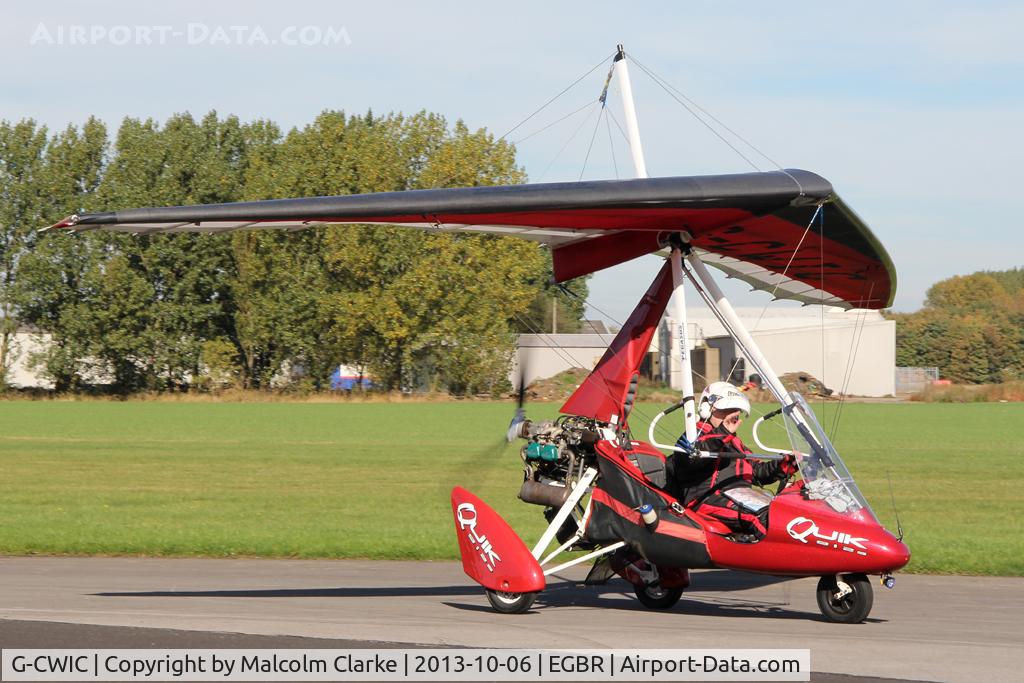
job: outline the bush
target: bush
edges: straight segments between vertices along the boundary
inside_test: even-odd
[[[1004,401],[1024,401],[1024,381],[1018,380],[997,384],[963,385],[952,384],[948,385],[931,385],[911,397],[911,401],[950,403],[993,402]]]
[[[219,391],[224,389],[240,387],[240,368],[238,351],[235,345],[225,337],[203,342],[201,352],[202,375],[193,384],[197,389],[209,391]]]

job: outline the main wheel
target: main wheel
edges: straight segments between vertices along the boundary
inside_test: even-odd
[[[505,614],[516,614],[526,612],[532,605],[537,595],[537,592],[518,593],[497,591],[489,589],[486,589],[487,598],[491,605],[497,612]]]
[[[635,593],[640,602],[646,607],[652,609],[666,610],[674,606],[680,599],[683,593],[683,588],[663,588],[657,585],[649,585],[644,587],[636,586],[634,588]]]
[[[868,616],[873,604],[873,591],[868,578],[863,574],[846,574],[839,577],[831,576],[822,576],[817,585],[817,603],[822,614],[827,620],[838,623],[860,623]]]

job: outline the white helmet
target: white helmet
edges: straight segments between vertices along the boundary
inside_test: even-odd
[[[720,381],[708,385],[702,392],[698,406],[698,413],[701,418],[706,420],[711,417],[713,410],[733,410],[738,409],[749,416],[751,410],[749,400],[738,388],[727,382]]]

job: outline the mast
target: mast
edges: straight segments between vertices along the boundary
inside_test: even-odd
[[[630,79],[623,46],[620,43],[617,47],[617,53],[614,59],[614,69],[615,75],[619,80],[625,120],[626,130],[635,171],[636,177],[641,178],[648,178],[641,141],[637,117],[632,92]]]
[[[676,337],[679,347],[681,374],[680,388],[682,393],[681,403],[683,407],[686,439],[692,444],[696,442],[696,424],[692,370],[687,337],[687,323],[681,245],[677,243],[672,245],[671,260],[673,290],[672,305],[673,318],[677,323]],[[614,73],[619,80],[627,134],[636,176],[640,178],[648,178],[647,173],[624,48],[619,43],[614,61]]]
[[[679,345],[681,368],[681,387],[682,396],[681,401],[683,409],[686,439],[691,444],[695,444],[697,436],[693,379],[691,364],[691,359],[688,347],[687,322],[681,248],[677,243],[672,245],[671,257],[674,292],[672,302],[672,313],[678,324],[677,337]]]

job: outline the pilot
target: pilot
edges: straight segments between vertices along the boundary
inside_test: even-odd
[[[734,498],[746,498],[740,489],[750,490],[753,484],[763,485],[786,480],[798,471],[793,454],[781,460],[758,462],[743,458],[700,456],[706,454],[752,453],[735,434],[743,419],[750,414],[750,401],[738,388],[726,382],[714,382],[703,391],[698,406],[697,438],[693,455],[676,453],[671,460],[669,490],[690,509],[718,519],[735,532],[733,539],[748,542],[760,540],[767,532],[767,497],[759,510],[754,511],[758,501],[738,502]],[[680,439],[680,444],[685,446],[685,434]],[[733,498],[726,494],[732,490]]]

